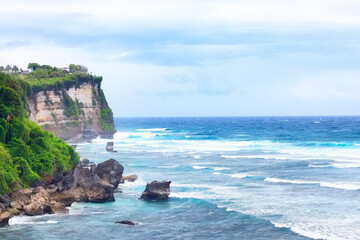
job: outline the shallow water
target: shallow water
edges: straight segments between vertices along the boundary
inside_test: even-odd
[[[82,156],[98,163],[111,157],[116,159],[125,166],[125,175],[135,173],[140,177],[135,183],[129,183],[119,186],[124,193],[116,193],[116,202],[103,204],[73,204],[68,215],[49,215],[37,217],[17,217],[12,219],[10,228],[0,230],[0,239],[150,239],[162,239],[166,238],[179,239],[298,239],[315,238],[334,239],[360,239],[360,117],[287,117],[267,118],[124,118],[116,119],[117,132],[114,139],[114,147],[119,153],[109,153],[105,152],[106,139],[96,139],[92,143],[80,144],[77,149]],[[146,183],[155,180],[172,179],[170,201],[166,202],[145,202],[138,199]],[[136,226],[117,225],[113,222],[127,219],[137,222]]]

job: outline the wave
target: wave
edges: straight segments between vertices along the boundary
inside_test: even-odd
[[[146,129],[137,129],[134,131],[143,132],[164,132],[170,129],[166,128],[148,128]]]
[[[280,179],[276,178],[275,178],[268,177],[263,180],[267,182],[278,183],[298,184],[311,184],[318,185],[322,187],[333,188],[345,190],[360,190],[360,182],[349,183],[345,182],[332,183],[326,182],[311,181],[297,180]]]
[[[197,170],[206,169],[211,169],[215,171],[222,171],[232,169],[228,167],[218,167],[202,166],[195,165],[193,166],[192,167],[192,168]]]
[[[215,167],[211,169],[215,170],[213,171],[219,171],[228,170],[231,168],[227,167]]]
[[[244,173],[240,173],[236,174],[227,174],[232,177],[230,178],[238,178],[242,179],[247,177],[251,177],[253,175],[249,175]]]
[[[58,222],[59,221],[52,220],[40,221],[37,219],[44,217],[42,216],[31,217],[29,216],[15,216],[9,220],[9,225],[30,225],[47,224],[57,224]]]
[[[309,167],[318,168],[324,168],[331,167],[334,165],[316,165],[310,164]]]
[[[196,170],[205,169],[208,167],[200,166],[195,166],[197,165],[191,167],[194,169],[198,169]]]

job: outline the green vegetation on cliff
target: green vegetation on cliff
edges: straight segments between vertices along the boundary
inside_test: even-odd
[[[97,85],[97,92],[94,88],[92,99],[92,105],[95,106],[99,103],[100,111],[100,119],[102,128],[109,133],[114,133],[115,129],[113,119],[113,113],[107,102],[104,94],[101,88],[102,77],[89,74],[87,67],[82,65],[70,64],[68,68],[59,68],[48,65],[41,65],[37,63],[29,63],[27,68],[31,71],[22,71],[18,72],[17,66],[6,68],[0,66],[0,71],[7,71],[17,84],[16,89],[21,89],[21,94],[19,94],[26,107],[27,103],[27,98],[41,91],[54,91],[62,94],[62,103],[64,107],[64,115],[69,118],[74,118],[76,121],[83,112],[82,107],[82,103],[72,99],[67,95],[65,90],[73,87],[78,88],[84,83],[88,83],[94,86]],[[52,106],[52,102],[47,98],[44,103]],[[0,130],[0,139],[1,137],[1,128]]]
[[[12,190],[28,186],[35,180],[52,173],[55,168],[63,172],[67,172],[71,170],[74,165],[78,164],[79,158],[73,148],[69,146],[62,140],[57,138],[51,133],[43,130],[35,123],[28,120],[24,106],[29,92],[29,85],[28,80],[22,80],[19,76],[2,73],[0,71],[0,194],[6,193]]]

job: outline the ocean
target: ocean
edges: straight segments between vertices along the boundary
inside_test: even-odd
[[[97,163],[112,158],[118,160],[125,168],[124,175],[137,174],[140,178],[133,183],[126,183],[119,186],[123,193],[115,193],[116,201],[102,204],[86,203],[74,203],[67,215],[48,215],[33,217],[16,217],[10,220],[11,227],[0,229],[0,239],[8,240],[21,239],[85,239],[89,240],[110,239],[285,239],[360,239],[360,117],[261,117],[217,118],[115,118],[117,132],[113,138],[115,153],[106,152],[105,147],[108,139],[95,139],[90,143],[79,144],[76,150],[81,154],[81,158],[87,158]],[[147,202],[138,200],[148,181],[171,179],[171,189],[170,200],[165,202]],[[119,225],[115,221],[130,220],[139,224],[135,226]]]

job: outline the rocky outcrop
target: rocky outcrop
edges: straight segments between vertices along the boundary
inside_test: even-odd
[[[145,191],[142,194],[140,199],[151,201],[156,200],[168,200],[168,199],[170,192],[170,185],[171,181],[169,180],[165,180],[167,181],[160,181],[162,182],[157,181],[153,181],[153,182],[147,184],[146,187]]]
[[[36,122],[45,130],[54,132],[56,136],[65,140],[75,142],[90,140],[99,136],[107,138],[111,138],[115,132],[113,119],[111,110],[108,106],[102,91],[100,87],[100,83],[85,83],[79,86],[75,86],[58,91],[56,90],[40,91],[33,95],[29,96],[27,109],[30,120]]]
[[[107,142],[106,149],[106,151],[110,152],[114,151],[113,150],[114,143],[112,142]]]
[[[62,179],[61,184],[52,184],[53,188],[53,198],[60,202],[64,203],[65,205],[69,205],[71,201],[86,202],[101,202],[114,201],[114,192],[121,180],[124,169],[122,165],[113,159],[110,159],[97,165],[91,164],[87,165],[83,163],[74,169],[66,176]],[[61,185],[61,188],[57,187]]]
[[[122,221],[114,222],[117,224],[132,225],[137,225],[133,222],[128,220],[124,220]]]
[[[100,163],[99,163],[95,169],[95,174],[105,181],[113,185],[117,188],[122,178],[122,174],[124,170],[124,167],[114,159],[110,159],[104,162]]]
[[[22,214],[31,216],[57,213],[67,213],[66,206],[70,206],[74,202],[94,202],[98,203],[102,202],[115,201],[114,192],[121,180],[124,169],[122,165],[112,158],[102,163],[95,165],[86,161],[76,167],[69,173],[65,175],[56,170],[52,176],[45,177],[42,186],[33,187],[16,191],[9,195],[4,195],[0,196],[0,226],[6,226],[8,223],[8,219],[14,215]]]
[[[122,176],[121,183],[124,183],[125,181],[132,182],[136,181],[138,178],[139,177],[135,174],[133,174],[126,176]]]
[[[41,187],[23,189],[18,191],[13,192],[11,195],[6,195],[6,197],[1,199],[0,200],[5,208],[6,212],[16,215],[22,214],[30,216],[41,215],[48,213],[50,214],[57,213],[66,213],[67,211],[66,206],[58,202],[52,200],[49,193],[45,188],[40,186]]]
[[[5,227],[9,226],[9,219],[13,217],[13,214],[7,211],[2,211],[4,212],[0,212],[0,227]]]

